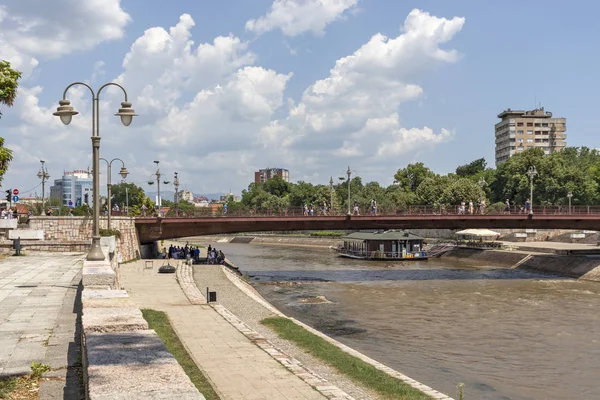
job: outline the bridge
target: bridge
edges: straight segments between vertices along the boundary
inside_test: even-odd
[[[267,231],[324,230],[410,229],[458,229],[477,228],[500,229],[555,229],[600,230],[600,212],[588,213],[564,214],[557,213],[525,214],[487,214],[483,215],[471,214],[435,214],[369,215],[351,216],[347,215],[333,216],[278,215],[176,217],[146,217],[136,218],[135,222],[141,244],[152,241],[202,235]]]

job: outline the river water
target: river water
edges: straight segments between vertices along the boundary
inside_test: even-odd
[[[458,382],[465,383],[465,400],[506,399],[600,399],[600,283],[579,281],[482,265],[468,266],[440,259],[392,264],[344,259],[323,248],[217,243],[218,247],[245,273],[249,275],[260,293],[284,313],[295,317],[374,359],[451,396],[456,396]],[[331,303],[313,304],[305,299],[323,295]]]

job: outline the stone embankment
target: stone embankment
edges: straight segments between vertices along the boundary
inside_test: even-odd
[[[456,259],[462,262],[476,263],[480,265],[483,263],[489,265],[513,268],[519,270],[563,276],[578,279],[594,281],[600,282],[600,259],[582,256],[564,255],[537,253],[525,251],[488,250],[469,248],[457,247],[441,257],[446,258]]]
[[[262,319],[272,316],[287,317],[264,299],[253,287],[227,268],[214,265],[194,267],[194,280],[198,286],[207,286],[218,292],[219,304],[213,307],[243,334],[287,368],[329,399],[348,399],[363,400],[381,398],[378,394],[362,387],[290,342],[279,338],[273,331],[259,323]],[[366,362],[438,400],[452,400],[452,398],[406,376],[352,349],[291,317],[292,321],[344,351]]]
[[[118,275],[108,261],[84,262],[82,277],[83,285],[82,300],[83,307],[82,322],[82,334],[84,382],[87,400],[122,399],[204,399],[192,383],[182,368],[170,353],[154,330],[150,330],[141,312],[130,299],[126,291],[118,289],[117,279]]]

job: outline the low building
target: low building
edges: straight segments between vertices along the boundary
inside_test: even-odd
[[[223,195],[220,196],[220,202],[226,202],[230,201],[231,198],[233,202],[237,202],[241,201],[241,197],[236,195],[234,195],[231,191],[227,194]]]
[[[195,207],[209,207],[210,203],[210,200],[206,197],[202,196],[198,196],[193,199],[193,203]]]
[[[186,201],[191,203],[194,202],[194,195],[191,191],[185,190],[181,190],[176,193],[177,198],[177,201]]]

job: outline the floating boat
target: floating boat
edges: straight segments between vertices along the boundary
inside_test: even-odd
[[[423,244],[423,238],[410,232],[402,230],[385,230],[387,231],[367,232],[356,232],[348,235],[342,238],[343,242],[338,247],[332,248],[339,256],[353,259],[372,260],[425,260],[429,257],[428,253],[424,251]]]

